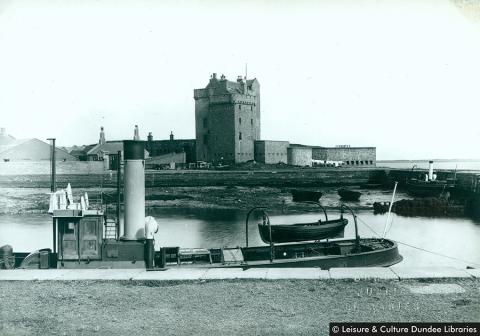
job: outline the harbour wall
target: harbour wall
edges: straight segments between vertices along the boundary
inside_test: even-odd
[[[387,188],[393,187],[393,182],[398,180],[400,189],[408,178],[421,178],[427,170],[415,170],[376,168],[371,168],[310,168],[255,170],[231,171],[199,170],[176,170],[146,171],[145,182],[147,187],[178,187],[201,186],[259,186],[282,187],[315,187],[338,186],[356,186],[366,184],[380,184]],[[70,162],[62,162],[57,165],[57,185],[61,187],[69,183],[78,187],[116,187],[116,173],[102,170],[102,162],[83,162],[80,166],[76,161],[74,166],[70,166]],[[0,166],[0,186],[6,187],[39,188],[48,188],[50,184],[49,165],[43,167],[43,174],[31,173],[33,169],[25,163],[26,167],[19,167],[15,175],[12,171],[8,174],[3,173]],[[480,172],[458,172],[456,176],[456,185],[459,190],[480,195]],[[436,171],[438,179],[453,178],[453,173],[449,171]]]
[[[0,176],[6,175],[11,176],[38,175],[50,175],[50,160],[43,160],[41,161],[18,161],[0,162]],[[108,161],[56,161],[56,171],[58,175],[67,174],[103,174],[106,169],[108,169]]]

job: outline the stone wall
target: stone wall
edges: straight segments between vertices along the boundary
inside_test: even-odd
[[[197,160],[215,163],[223,163],[244,162],[254,159],[254,141],[260,138],[260,109],[259,84],[256,79],[245,82],[243,78],[238,78],[236,82],[229,81],[223,76],[219,79],[213,74],[206,88],[194,90],[196,135],[196,146]]]
[[[288,147],[287,152],[287,160],[289,165],[302,166],[311,166],[312,164],[312,148],[310,147]]]
[[[0,162],[0,175],[46,175],[50,174],[50,161],[46,160],[42,161]],[[108,169],[108,161],[61,161],[56,163],[56,174],[60,175],[65,174],[101,174]]]
[[[196,162],[196,139],[173,139],[171,140],[148,140],[146,143],[146,149],[148,152],[150,157],[155,157],[173,153],[180,153],[185,152],[186,162]]]
[[[288,141],[278,141],[264,140],[255,141],[255,161],[267,164],[276,164],[280,162],[284,163],[288,163],[287,150],[289,143]]]
[[[312,147],[312,159],[316,160],[331,161],[343,161],[345,165],[350,166],[376,166],[376,147]]]
[[[173,162],[177,164],[184,164],[187,162],[186,159],[186,155],[185,151],[180,153],[170,153],[150,158],[146,160],[146,168],[148,169],[150,166],[155,165],[160,165],[169,164]],[[151,167],[154,168],[156,167]]]

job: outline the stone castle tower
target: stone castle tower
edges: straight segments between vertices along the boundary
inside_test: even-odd
[[[239,76],[236,82],[229,81],[222,75],[219,80],[214,72],[208,84],[204,89],[194,89],[195,108],[196,142],[197,160],[216,163],[225,162],[234,163],[243,162],[254,159],[254,141],[260,139],[260,85],[257,79],[247,80]]]

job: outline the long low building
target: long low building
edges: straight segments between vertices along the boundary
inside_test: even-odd
[[[25,139],[13,140],[7,145],[0,145],[0,160],[5,162],[12,161],[35,161],[50,160],[51,152],[51,145],[45,142],[35,138],[30,139]],[[57,161],[76,161],[77,159],[62,149],[56,148],[55,152]]]
[[[287,141],[257,140],[254,147],[255,157],[255,161],[267,164],[285,163],[296,166],[367,166],[376,166],[376,147],[353,147],[346,145],[332,147],[312,146],[297,144],[291,144]]]
[[[314,146],[312,149],[312,159],[315,164],[320,164],[327,165],[333,162],[339,165],[346,166],[376,166],[376,147],[353,147],[347,146],[325,147]]]

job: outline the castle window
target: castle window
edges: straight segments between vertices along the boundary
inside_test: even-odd
[[[203,140],[204,144],[207,144],[208,142],[208,135],[206,134],[203,135]]]
[[[239,119],[239,123],[240,125],[242,121],[240,117]]]
[[[373,166],[373,161],[371,160],[370,159],[370,164],[372,164]]]
[[[252,112],[253,110],[253,106],[251,104],[250,108]]]
[[[241,105],[239,103],[239,110],[241,110]]]
[[[251,119],[251,124],[253,127],[253,119]]]
[[[243,133],[239,132],[239,140],[242,140],[242,134]]]
[[[203,127],[206,128],[207,126],[207,118],[203,118]]]

